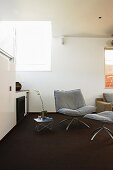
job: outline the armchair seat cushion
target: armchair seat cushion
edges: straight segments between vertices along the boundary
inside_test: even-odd
[[[66,108],[59,109],[58,112],[66,115],[73,116],[79,116],[77,117],[81,116],[84,116],[85,115],[96,111],[96,108],[93,106],[87,106],[89,105],[85,106],[75,110]]]
[[[85,114],[89,114],[95,112],[96,112],[96,107],[94,106],[86,105],[86,106],[79,108],[78,111]]]

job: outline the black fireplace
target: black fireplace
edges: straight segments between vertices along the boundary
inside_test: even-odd
[[[24,118],[25,110],[25,96],[21,96],[23,97],[16,98],[16,112],[17,116],[16,114],[17,118],[17,123],[18,123]]]

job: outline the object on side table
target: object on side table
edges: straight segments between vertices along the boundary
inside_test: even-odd
[[[43,118],[47,116],[47,112],[48,111],[44,110],[42,111],[41,112],[41,117]]]
[[[22,85],[18,82],[16,82],[16,91],[20,91],[22,87]]]
[[[44,118],[46,115],[47,117],[47,112],[44,108],[44,104],[40,93],[38,90],[33,90],[35,91],[37,95],[39,95],[41,102],[42,109],[41,113],[41,117]]]

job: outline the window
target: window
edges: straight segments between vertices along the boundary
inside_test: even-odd
[[[15,30],[12,24],[12,22],[6,21],[0,21],[0,50],[5,51],[5,53],[7,53],[12,56],[14,57],[15,53],[14,48],[14,41],[15,43],[14,38],[14,34]]]
[[[3,35],[3,31],[4,32],[11,27],[14,32],[15,39],[13,38],[14,43],[12,44],[13,48],[15,46],[16,51],[14,52],[16,57],[16,70],[19,71],[50,71],[51,69],[51,40],[52,36],[51,27],[51,22],[49,21],[7,21],[0,22],[3,24],[2,35]],[[3,36],[3,40],[1,44],[7,44],[7,39]],[[8,32],[7,30],[7,34],[5,32],[4,36],[8,34]],[[8,43],[7,48],[9,45],[9,50],[10,48],[9,44]],[[12,42],[13,41],[8,42],[11,44]]]
[[[113,88],[113,49],[111,48],[107,48],[109,49],[105,49],[105,87],[108,88]]]

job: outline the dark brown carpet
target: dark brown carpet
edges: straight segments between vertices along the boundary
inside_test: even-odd
[[[113,140],[105,133],[101,133],[96,137],[94,141],[90,141],[91,133],[99,124],[93,121],[86,120],[92,128],[89,129],[83,125],[77,124],[76,126],[72,125],[68,132],[65,131],[66,123],[61,126],[55,126],[52,131],[46,130],[40,133],[34,131],[34,123],[33,118],[38,116],[35,114],[31,114],[26,116],[24,120],[9,133],[0,143],[0,169],[3,170],[113,170]],[[54,118],[55,122],[56,123],[63,118],[62,116],[55,114],[50,116]],[[113,124],[108,126],[113,130]]]

